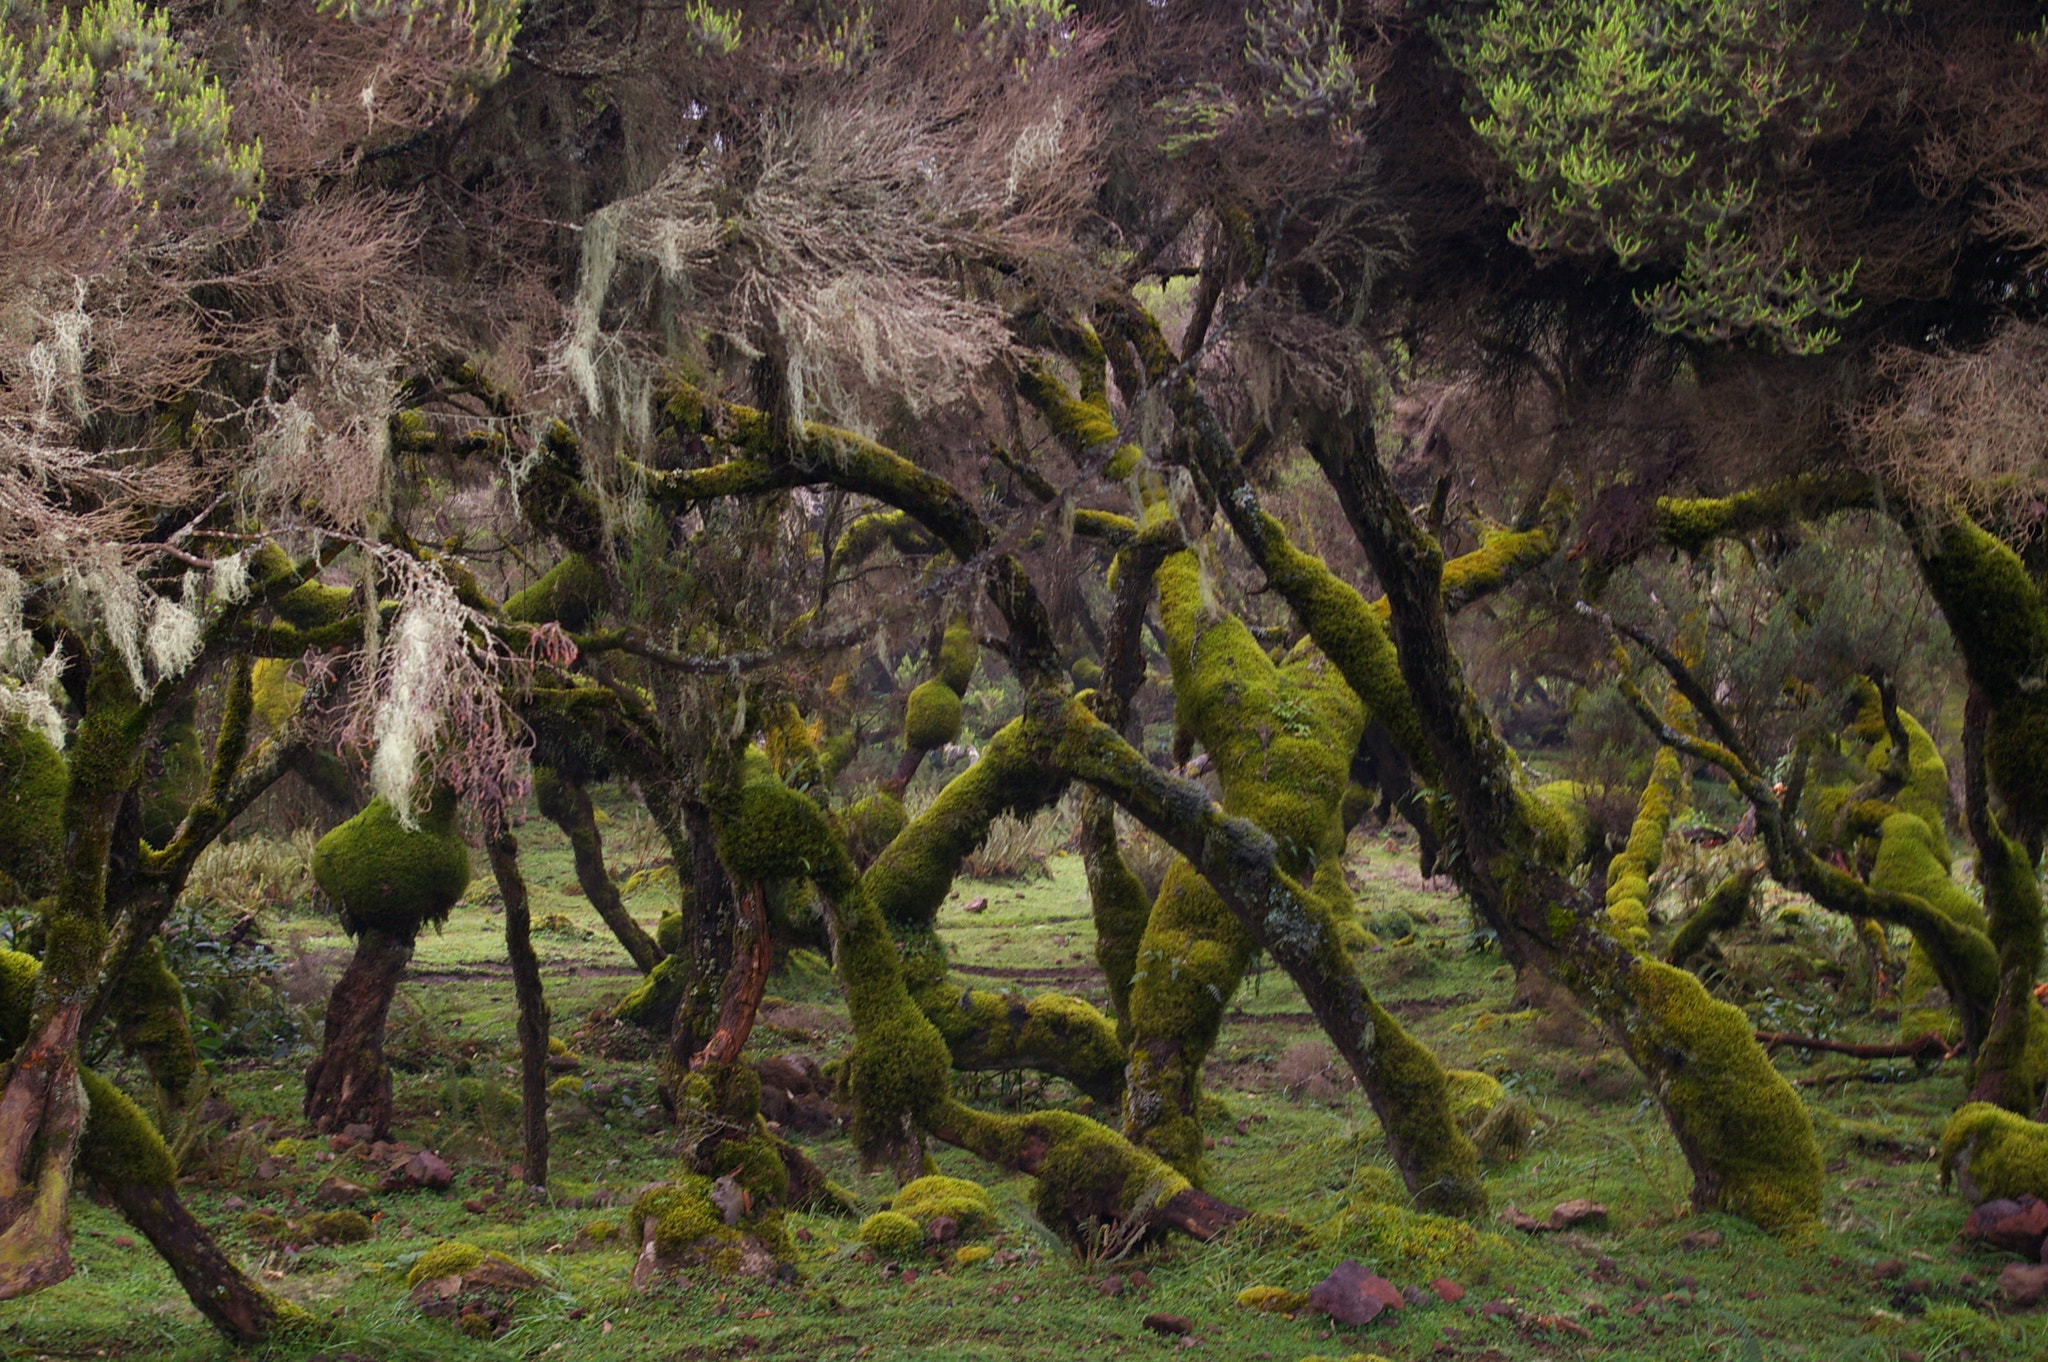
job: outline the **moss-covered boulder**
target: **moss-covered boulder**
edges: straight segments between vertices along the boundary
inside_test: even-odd
[[[787,1275],[783,1270],[793,1264],[795,1252],[778,1209],[756,1214],[746,1201],[730,1202],[731,1210],[722,1209],[713,1196],[721,1190],[713,1179],[688,1173],[671,1182],[660,1184],[643,1192],[634,1205],[630,1223],[641,1226],[643,1246],[653,1246],[655,1262],[666,1269],[703,1268],[725,1277]]]
[[[0,716],[0,904],[35,899],[54,890],[61,846],[61,808],[67,781],[67,770],[63,757],[38,728],[19,715]]]
[[[872,1214],[860,1225],[859,1236],[862,1242],[879,1255],[897,1257],[917,1251],[924,1241],[924,1229],[914,1217],[892,1210]]]
[[[2028,1194],[2048,1200],[2048,1126],[1987,1103],[1977,1102],[1964,1105],[1950,1118],[1939,1147],[1939,1170],[1945,1185],[1951,1181],[1972,1205],[1994,1199],[2015,1199]]]
[[[413,1303],[425,1316],[450,1320],[463,1334],[480,1339],[500,1337],[511,1329],[516,1297],[545,1285],[540,1277],[503,1254],[485,1250],[464,1241],[451,1240],[440,1243],[422,1254],[409,1271],[407,1281]]]
[[[934,1175],[916,1179],[904,1186],[890,1204],[890,1210],[910,1217],[918,1224],[921,1234],[927,1232],[935,1219],[946,1218],[953,1222],[959,1238],[976,1238],[992,1232],[997,1224],[993,1204],[985,1189],[971,1180]]]
[[[410,941],[423,925],[444,921],[471,883],[470,855],[455,826],[455,799],[451,791],[439,791],[414,828],[407,828],[391,805],[381,798],[373,800],[362,812],[329,832],[316,846],[311,861],[315,879],[340,912],[344,926],[354,935],[371,929]]]

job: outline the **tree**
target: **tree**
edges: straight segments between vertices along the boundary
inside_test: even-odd
[[[572,841],[579,881],[645,979],[618,1011],[663,1033],[658,1071],[698,1178],[738,1169],[750,1227],[833,1192],[796,1147],[767,1133],[743,1049],[794,904],[816,901],[856,1033],[843,1080],[861,1153],[911,1178],[934,1139],[1035,1177],[1048,1224],[1215,1237],[1246,1214],[1204,1189],[1200,1070],[1256,953],[1287,970],[1366,1093],[1417,1207],[1466,1216],[1486,1206],[1480,1155],[1516,1117],[1495,1083],[1443,1068],[1365,989],[1343,849],[1368,807],[1406,817],[1516,972],[1555,983],[1621,1039],[1687,1156],[1695,1205],[1794,1230],[1819,1213],[1821,1166],[1809,1119],[1742,1014],[1683,967],[1749,892],[1742,868],[1659,957],[1643,899],[1690,761],[1725,771],[1753,812],[1763,871],[1828,908],[1913,933],[1907,988],[1942,986],[1983,1100],[2018,1114],[2041,1101],[2039,677],[2047,650],[2033,512],[2003,509],[2039,472],[2025,449],[2037,361],[2040,46],[1998,5],[1929,17],[1845,1],[1787,6],[1205,4],[281,6],[242,27],[115,4],[9,20],[20,72],[8,153],[46,180],[9,263],[32,317],[16,329],[0,476],[0,749],[20,838],[0,889],[38,905],[35,955],[1,958],[0,1295],[61,1278],[72,1169],[107,1184],[223,1330],[253,1340],[289,1320],[176,1205],[175,1171],[140,1111],[77,1059],[103,1021],[175,1102],[200,1074],[156,936],[199,852],[308,755],[361,766],[373,799],[322,843],[314,871],[357,938],[304,1099],[318,1129],[391,1123],[383,1019],[420,927],[452,911],[470,880],[466,816],[501,892],[520,1008],[526,1168],[547,1179],[546,1007],[507,810],[530,793]],[[953,977],[934,915],[993,821],[1047,808],[1076,789],[1108,1013],[1058,994],[1017,1002]],[[1902,592],[1918,574],[1972,688],[1960,772],[1987,913],[1978,921],[1950,876],[1938,702],[1914,718],[1895,682],[1953,668],[1798,572],[1795,528],[1849,512],[1884,519],[1865,550]],[[1507,739],[1502,698],[1594,694],[1616,639],[1653,660],[1664,684],[1615,683],[1650,738],[1618,827],[1603,829],[1583,782],[1538,783]],[[589,789],[623,776],[672,849],[677,914],[650,939],[611,881]],[[955,1094],[954,1070],[1041,1070],[1092,1098],[1095,1112],[987,1112]],[[712,1213],[687,1179],[635,1209],[660,1254],[687,1253]],[[964,772],[932,781],[978,676],[1005,709]],[[1132,822],[1176,853],[1155,892],[1124,855]],[[892,735],[870,792],[839,788],[872,732]],[[2034,1138],[1967,1110],[1952,1142]],[[1494,635],[1511,614],[1543,642],[1509,663]],[[257,657],[287,701],[259,739]],[[1172,723],[1172,752],[1145,751],[1142,718]],[[1690,578],[1653,560],[1668,545],[1705,563]],[[902,798],[916,780],[941,786],[915,818]]]

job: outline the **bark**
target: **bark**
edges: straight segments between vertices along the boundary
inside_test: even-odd
[[[1997,952],[1998,984],[1996,1000],[1986,1036],[1976,1056],[1969,1102],[1986,1102],[2029,1115],[2043,1099],[2043,1075],[2027,1068],[2028,1049],[2048,1025],[2033,990],[2042,952],[2043,909],[2035,869],[2020,846],[2003,833],[1990,807],[1984,745],[1988,714],[1982,692],[1973,686],[1966,702],[1964,733],[1965,822],[1977,852],[1976,870],[1988,916],[1988,932]]]
[[[173,1187],[109,1178],[94,1182],[124,1218],[146,1237],[170,1268],[195,1308],[224,1336],[239,1344],[254,1345],[271,1338],[295,1313],[252,1281],[180,1202]]]
[[[680,943],[684,978],[663,1065],[663,1080],[672,1092],[679,1091],[681,1081],[716,1028],[724,982],[732,971],[735,947],[736,906],[732,883],[717,853],[715,835],[709,812],[699,804],[681,804],[680,813],[689,837],[693,891],[686,901]]]
[[[1841,1054],[1860,1059],[1911,1058],[1921,1063],[1930,1063],[1950,1056],[1949,1044],[1938,1035],[1931,1033],[1909,1042],[1895,1043],[1860,1044],[1805,1037],[1790,1033],[1758,1032],[1755,1039],[1767,1048],[1784,1047]]]
[[[321,1052],[306,1071],[303,1113],[316,1129],[333,1134],[352,1124],[368,1124],[376,1138],[389,1137],[393,1110],[391,1074],[382,1049],[389,1007],[413,951],[413,940],[370,929],[361,933],[353,959],[330,993]]]
[[[78,1026],[84,999],[75,997],[61,1004],[16,1053],[0,1096],[0,1301],[36,1292],[68,1278],[74,1270],[69,1254],[68,1200],[74,1159],[87,1112],[77,1066]]]
[[[627,910],[604,861],[602,841],[587,787],[556,772],[544,774],[536,770],[535,791],[540,811],[560,828],[571,844],[578,883],[593,907],[643,974],[652,971],[663,958],[663,951]]]
[[[527,1186],[547,1186],[549,1157],[548,1096],[549,1014],[537,957],[532,946],[529,895],[518,861],[518,843],[501,814],[485,840],[485,847],[504,906],[506,942],[518,1011],[517,1027],[521,1064],[523,1161]]]
[[[757,881],[740,887],[737,897],[735,964],[725,981],[717,1026],[708,1040],[690,1061],[692,1071],[710,1065],[727,1065],[737,1062],[754,1024],[773,963],[773,943],[766,910],[765,887]]]

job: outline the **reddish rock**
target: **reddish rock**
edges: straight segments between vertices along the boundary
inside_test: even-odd
[[[1887,1258],[1874,1263],[1870,1270],[1872,1278],[1879,1281],[1895,1279],[1903,1276],[1906,1270],[1906,1262],[1897,1258]]]
[[[1608,1214],[1607,1209],[1602,1205],[1589,1199],[1579,1198],[1561,1203],[1554,1207],[1550,1214],[1547,1227],[1552,1230],[1564,1230],[1584,1224],[1606,1220]]]
[[[958,1238],[959,1228],[956,1220],[952,1217],[940,1215],[934,1217],[927,1223],[925,1232],[927,1241],[936,1244],[943,1244]]]
[[[370,1195],[368,1189],[337,1176],[331,1175],[321,1181],[315,1193],[315,1199],[322,1204],[337,1207],[352,1206],[362,1201]]]
[[[2014,1307],[2027,1308],[2040,1303],[2044,1296],[2048,1296],[2048,1265],[2014,1263],[2005,1267],[1999,1277],[1999,1291]]]
[[[1310,1290],[1307,1308],[1326,1314],[1342,1323],[1357,1325],[1368,1323],[1388,1308],[1401,1309],[1406,1303],[1399,1290],[1390,1282],[1364,1268],[1354,1260],[1346,1259]]]
[[[1153,1284],[1147,1273],[1142,1269],[1136,1269],[1127,1274],[1126,1285],[1134,1292],[1148,1292],[1153,1289]]]
[[[1098,1291],[1105,1296],[1112,1297],[1121,1296],[1126,1284],[1124,1276],[1113,1274],[1102,1279],[1097,1285]]]
[[[1188,1317],[1162,1313],[1153,1313],[1144,1317],[1141,1324],[1145,1329],[1164,1335],[1187,1335],[1193,1332],[1194,1324]]]
[[[2002,1199],[1985,1202],[1972,1210],[1963,1229],[1964,1236],[1979,1240],[1988,1247],[2035,1258],[2040,1257],[2048,1237],[2048,1204],[2033,1195],[2027,1195],[2016,1201]]]
[[[431,1152],[421,1151],[407,1160],[400,1171],[406,1184],[413,1187],[437,1191],[445,1190],[451,1185],[454,1175],[452,1168],[443,1160]]]
[[[963,911],[970,913],[982,913],[988,908],[988,899],[984,896],[978,896],[962,905]]]
[[[1465,1297],[1465,1289],[1456,1282],[1444,1277],[1439,1277],[1430,1283],[1431,1290],[1446,1304],[1457,1304]]]

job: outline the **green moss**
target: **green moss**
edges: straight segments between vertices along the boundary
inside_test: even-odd
[[[586,1224],[579,1232],[582,1237],[593,1244],[608,1244],[618,1237],[620,1228],[617,1222],[601,1219]]]
[[[770,778],[747,782],[713,814],[721,860],[737,882],[768,881],[814,876],[843,854],[832,831],[815,803],[801,794]]]
[[[0,715],[0,904],[38,898],[55,890],[62,844],[61,818],[68,773],[63,757],[38,728],[19,715]]]
[[[963,710],[960,694],[936,676],[920,684],[909,694],[905,717],[905,744],[913,750],[931,750],[956,741],[962,732]]]
[[[937,678],[953,691],[964,695],[972,679],[979,657],[979,644],[967,620],[962,616],[952,621],[944,632],[940,646]]]
[[[86,1126],[76,1154],[80,1169],[97,1181],[152,1187],[174,1186],[177,1175],[176,1161],[153,1123],[132,1100],[92,1070],[81,1067],[79,1073],[90,1106]]]
[[[841,571],[856,567],[885,545],[889,545],[905,556],[933,553],[938,547],[913,517],[900,509],[868,513],[852,522],[834,547],[833,558]]]
[[[1627,978],[1637,1008],[1624,1023],[1625,1039],[1636,1062],[1657,1088],[1696,1175],[1695,1201],[1701,1210],[1719,1210],[1746,1218],[1767,1229],[1797,1229],[1814,1222],[1821,1206],[1822,1166],[1811,1123],[1796,1094],[1756,1045],[1750,1019],[1739,1009],[1711,998],[1693,975],[1660,962],[1640,959]]]
[[[614,1018],[645,1028],[666,1032],[689,985],[688,962],[673,949],[611,1009]]]
[[[315,879],[340,912],[343,924],[353,934],[372,928],[410,941],[424,925],[445,920],[468,887],[472,875],[468,851],[455,827],[455,796],[439,790],[415,829],[406,829],[388,802],[376,798],[358,815],[332,830],[316,845],[311,864]]]
[[[1652,769],[1642,791],[1626,845],[1609,863],[1605,899],[1608,918],[1619,938],[1636,947],[1647,945],[1649,935],[1648,902],[1650,894],[1649,880],[1661,861],[1665,838],[1684,789],[1682,761],[1674,748],[1660,747],[1652,763]]]
[[[711,1179],[687,1174],[676,1181],[649,1189],[636,1200],[630,1222],[644,1225],[649,1218],[656,1221],[655,1242],[658,1254],[673,1256],[688,1251],[705,1239],[722,1237],[728,1232],[722,1216],[709,1199]]]
[[[940,1176],[926,1176],[906,1184],[892,1201],[890,1210],[910,1217],[922,1227],[941,1216],[954,1219],[963,1238],[974,1238],[992,1232],[996,1225],[995,1210],[986,1190],[971,1180]]]
[[[1873,889],[1915,896],[1977,939],[1965,939],[1971,948],[1958,955],[1973,988],[1987,1000],[1996,989],[1996,959],[1988,938],[1981,936],[1988,924],[1981,906],[1950,876],[1947,841],[1919,817],[1904,812],[1883,819],[1869,882]],[[1932,1032],[1954,1039],[1960,1024],[1926,943],[1916,936],[1900,991],[1900,1035],[1910,1040]]]
[[[1952,1180],[1971,1203],[2030,1195],[2048,1199],[2048,1126],[1988,1103],[1974,1102],[1964,1105],[1948,1120],[1939,1148],[1939,1165],[1944,1186]]]
[[[306,1238],[314,1242],[329,1244],[350,1244],[364,1242],[373,1236],[372,1224],[361,1213],[351,1210],[307,1214],[301,1221],[301,1231]]]
[[[306,581],[270,601],[278,619],[301,630],[318,629],[338,623],[347,617],[353,606],[353,593],[349,588],[326,586],[316,579]],[[267,595],[265,588],[270,584],[300,571],[287,554],[275,544],[266,544],[251,557],[249,576],[259,592]]]
[[[567,1075],[552,1081],[546,1090],[551,1101],[557,1102],[580,1097],[585,1086],[584,1080],[574,1075]]]
[[[570,631],[583,630],[604,609],[610,592],[604,574],[586,554],[571,552],[535,582],[504,601],[503,612],[508,619],[524,623],[556,622]]]
[[[1599,834],[1587,809],[1585,787],[1577,782],[1560,780],[1537,786],[1525,795],[1524,806],[1538,839],[1538,853],[1549,866],[1570,869],[1587,861],[1597,848]]]
[[[466,1273],[478,1266],[486,1256],[484,1250],[472,1244],[457,1240],[444,1241],[425,1251],[410,1269],[407,1280],[408,1287],[416,1286],[425,1281]]]
[[[40,971],[40,962],[26,953],[0,947],[0,1062],[4,1062],[26,1038],[31,1017],[35,984]]]
[[[883,1255],[898,1257],[914,1252],[922,1246],[924,1239],[924,1228],[909,1215],[894,1211],[882,1211],[868,1217],[859,1227],[859,1237],[864,1244]]]
[[[164,963],[161,942],[153,937],[129,964],[109,1009],[123,1047],[142,1061],[154,1082],[174,1108],[183,1102],[201,1073],[201,1060],[194,1041],[182,986]]]
[[[748,1137],[719,1141],[711,1157],[721,1175],[734,1175],[758,1204],[764,1207],[784,1204],[788,1200],[789,1176],[774,1141],[762,1134]],[[755,1098],[758,1105],[758,1085]]]
[[[850,851],[858,865],[871,865],[908,825],[909,819],[901,799],[891,792],[878,790],[857,801],[845,810],[843,820]]]
[[[141,801],[143,837],[155,847],[168,845],[188,810],[200,797],[206,786],[206,768],[204,754],[195,721],[196,705],[188,704],[181,707],[157,737],[145,767],[145,787]]]

